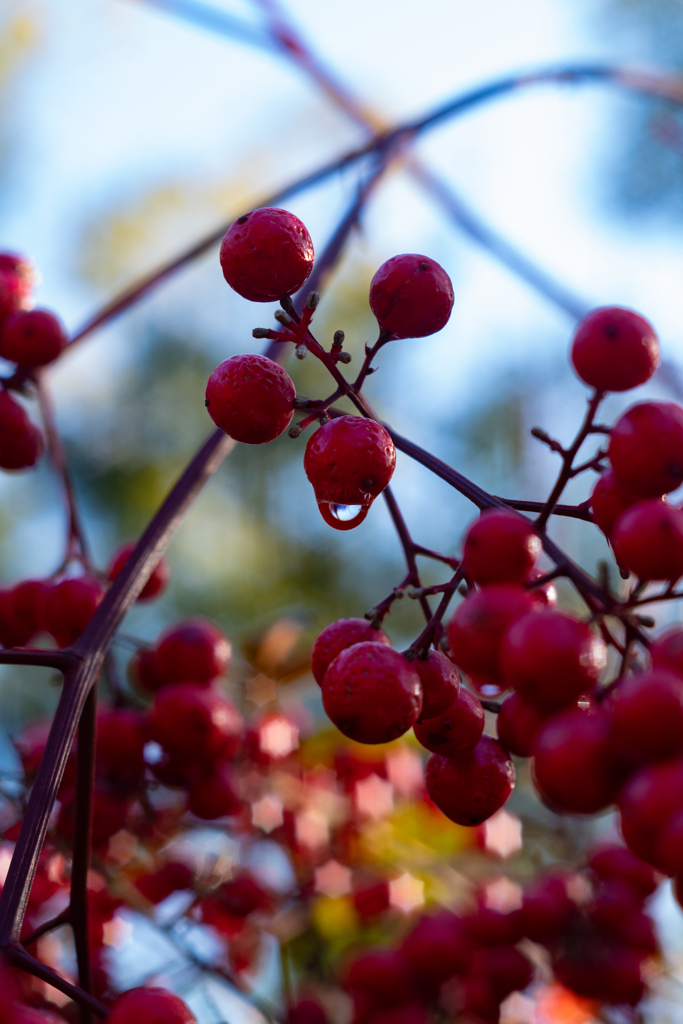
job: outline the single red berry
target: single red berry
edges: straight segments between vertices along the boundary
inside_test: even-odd
[[[152,572],[137,598],[137,601],[147,601],[161,595],[167,588],[170,578],[170,568],[167,560],[163,556]],[[117,578],[136,546],[136,541],[130,541],[119,547],[112,556],[107,571],[107,579],[111,582]]]
[[[14,614],[27,628],[32,630],[31,636],[45,628],[45,612],[47,600],[52,586],[51,581],[39,580],[25,580],[14,586],[12,590],[12,601]]]
[[[314,250],[310,235],[304,224],[293,214],[283,209],[266,207],[255,210],[241,216],[233,223],[224,236],[220,251],[220,262],[225,280],[239,294],[250,301],[261,302],[277,301],[298,291],[307,281],[313,268]]]
[[[236,792],[236,778],[230,766],[224,764],[220,764],[212,767],[210,772],[199,777],[188,790],[188,806],[190,811],[198,817],[207,820],[213,820],[225,816],[231,816],[239,813],[243,805]]]
[[[390,894],[389,883],[384,879],[367,879],[359,883],[355,881],[352,895],[354,906],[360,917],[365,921],[384,913],[390,908]]]
[[[108,1019],[111,1024],[150,1024],[196,1024],[196,1018],[181,998],[173,993],[163,988],[145,986],[132,989],[119,996],[112,1004]]]
[[[622,392],[641,385],[652,377],[659,363],[660,352],[658,338],[649,322],[631,310],[619,307],[602,307],[592,311],[581,320],[576,330],[571,347],[571,362],[577,374],[583,382],[600,391]]]
[[[413,665],[420,677],[423,691],[423,702],[420,720],[431,719],[443,714],[450,709],[457,699],[460,688],[460,680],[456,669],[452,662],[441,651],[429,650],[426,658],[417,658],[413,660]]]
[[[36,464],[42,456],[44,449],[41,431],[32,423],[22,405],[13,398],[5,389],[0,394],[0,467],[7,470],[28,468]]]
[[[618,806],[621,816],[620,826],[626,844],[635,855],[663,872],[668,870],[658,854],[662,834],[667,822],[683,811],[683,757],[679,757],[650,765],[632,774],[619,793]]]
[[[262,444],[274,440],[285,430],[291,421],[294,411],[293,403],[296,392],[292,380],[281,366],[264,355],[256,354],[241,354],[230,358],[218,365],[209,378],[206,389],[206,406],[215,424],[237,441],[248,444]]]
[[[357,957],[347,968],[342,986],[348,991],[362,993],[381,1005],[394,1005],[409,1000],[413,994],[412,980],[400,951],[388,949],[370,952]]]
[[[614,803],[623,778],[621,765],[616,759],[612,745],[611,716],[603,711],[588,711],[572,708],[550,718],[537,734],[534,746],[534,782],[545,800],[562,811],[579,814],[594,814]]]
[[[595,875],[601,880],[622,879],[628,882],[645,898],[652,894],[657,887],[657,879],[651,866],[623,846],[614,844],[605,844],[592,849],[587,859],[587,864]]]
[[[48,632],[52,635],[59,647],[68,647],[76,641],[90,621],[104,594],[104,589],[98,580],[89,576],[82,576],[63,580],[52,588],[48,595],[45,607],[45,625]]]
[[[232,651],[230,642],[218,625],[209,619],[198,616],[172,625],[162,633],[155,650],[155,675],[166,683],[187,682],[204,684],[226,674],[230,665]]]
[[[34,281],[34,272],[30,264],[24,258],[8,253],[0,253],[0,326],[16,311],[28,308],[30,296]]]
[[[655,497],[674,490],[683,482],[683,409],[673,402],[652,402],[635,404],[622,415],[612,429],[610,437],[609,456],[614,473],[623,484],[646,497]]]
[[[194,879],[193,871],[185,864],[180,862],[169,861],[153,872],[138,877],[135,881],[135,886],[150,903],[157,904],[161,902],[174,892],[184,890],[191,889]]]
[[[130,708],[102,709],[97,717],[97,768],[99,773],[114,781],[132,785],[140,781],[144,773],[144,748],[147,737],[147,716]]]
[[[480,701],[462,686],[455,700],[447,710],[440,715],[428,719],[423,716],[414,726],[414,733],[419,743],[428,750],[449,757],[455,757],[473,750],[481,737],[485,722],[485,715]]]
[[[564,878],[557,875],[548,875],[534,880],[525,888],[520,915],[521,927],[524,935],[533,941],[543,944],[555,941],[565,933],[572,920],[577,914],[577,906],[568,894]]]
[[[617,521],[624,512],[638,502],[642,501],[642,495],[623,484],[617,477],[611,469],[606,469],[599,477],[592,492],[591,501],[591,509],[595,523],[606,536],[610,537]]]
[[[385,632],[381,629],[374,629],[366,619],[356,618],[338,620],[328,625],[321,633],[314,642],[311,655],[311,670],[317,683],[321,685],[328,667],[341,651],[358,643],[368,641],[373,641],[391,646],[391,642]]]
[[[351,529],[363,521],[371,504],[390,482],[395,467],[396,450],[388,432],[376,421],[359,416],[344,416],[324,423],[309,439],[304,456],[304,470],[313,487],[321,514],[326,523],[341,531]]]
[[[683,676],[683,628],[675,626],[667,630],[655,640],[650,649],[653,666],[672,670]]]
[[[473,952],[473,944],[460,918],[448,910],[441,910],[433,914],[423,916],[403,941],[400,954],[408,965],[417,983],[421,987],[425,984],[440,984],[456,973],[463,973],[470,964]]]
[[[621,935],[630,917],[641,912],[643,902],[641,896],[627,881],[620,879],[611,879],[601,885],[591,901],[585,908],[588,919],[595,928],[603,934],[618,939]]]
[[[642,579],[674,581],[683,575],[683,511],[664,503],[658,497],[638,502],[622,514],[615,525],[611,538],[619,565],[624,567]]]
[[[477,584],[506,583],[522,584],[529,578],[541,550],[541,542],[528,521],[517,515],[503,510],[491,509],[484,511],[468,530],[463,545],[463,558],[466,572]]]
[[[159,676],[156,664],[155,652],[149,649],[139,648],[128,663],[127,673],[132,684],[148,693],[155,693],[166,684],[165,680]]]
[[[446,633],[454,662],[468,674],[488,677],[497,682],[500,674],[500,651],[505,634],[513,622],[533,609],[534,603],[530,593],[522,588],[507,584],[493,584],[477,592],[470,592],[457,608],[447,627]]]
[[[248,872],[244,871],[229,881],[224,883],[217,891],[217,896],[224,909],[232,916],[238,918],[244,918],[258,910],[269,909],[272,905],[272,899],[262,885]]]
[[[530,704],[543,714],[558,710],[569,705],[582,693],[592,689],[606,664],[607,654],[604,642],[592,632],[589,626],[562,613],[550,610],[533,612],[519,619],[510,628],[502,645],[501,664],[503,678],[507,685],[515,689],[526,703]]]
[[[328,716],[343,734],[361,743],[386,743],[401,736],[417,721],[422,705],[422,689],[419,677],[412,664],[403,655],[382,643],[362,642],[342,651],[327,669],[322,686],[323,705]]]
[[[683,749],[683,679],[663,669],[656,670],[624,680],[612,691],[610,702],[614,738],[635,761],[659,760],[669,757]]]
[[[230,760],[237,750],[242,726],[241,716],[232,703],[215,690],[191,683],[178,683],[163,688],[156,696],[155,703],[150,713],[150,728],[152,737],[172,756],[202,763],[211,762],[219,758]]]
[[[0,642],[4,648],[18,647],[27,645],[33,636],[35,631],[30,624],[20,618],[17,614],[14,598],[14,588],[0,588]]]
[[[323,1007],[316,1000],[304,998],[300,999],[289,1007],[287,1011],[286,1024],[329,1024],[329,1019],[327,1014]]]
[[[533,754],[535,737],[545,720],[544,716],[533,706],[525,702],[519,693],[512,693],[502,704],[497,719],[497,729],[498,737],[503,747],[516,756],[529,757]]]
[[[450,317],[454,301],[452,284],[448,275],[436,261],[418,254],[400,254],[386,261],[377,271],[372,279],[370,291],[370,306],[381,327],[389,332],[396,338],[416,338],[430,335],[442,329]]]
[[[470,970],[470,975],[488,979],[498,999],[504,999],[513,992],[525,989],[530,983],[534,974],[533,966],[526,956],[514,946],[498,946],[494,947],[485,947],[475,952]]]
[[[68,338],[62,322],[48,310],[34,309],[27,311],[17,311],[6,320],[0,332],[0,356],[22,366],[34,367],[47,365],[56,359],[68,344]]]
[[[449,758],[434,753],[427,762],[425,779],[428,796],[448,818],[458,824],[468,826],[478,825],[490,818],[506,801],[514,788],[515,772],[513,763],[500,744],[490,737],[483,735],[473,750],[456,758]]]
[[[473,1021],[477,1024],[499,1024],[501,999],[497,994],[490,978],[480,975],[468,975],[462,982],[462,1001],[466,1019]]]

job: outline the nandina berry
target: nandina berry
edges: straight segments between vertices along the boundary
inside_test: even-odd
[[[347,968],[342,986],[348,991],[361,993],[381,1005],[394,1005],[408,1000],[413,994],[412,980],[399,950],[386,949],[373,951],[357,957]]]
[[[448,321],[453,307],[453,288],[449,276],[436,261],[418,254],[401,254],[388,259],[377,271],[372,279],[370,291],[370,306],[381,327],[397,338],[416,338],[430,335],[442,329]]]
[[[533,609],[534,603],[530,593],[522,588],[507,584],[493,584],[477,592],[470,592],[457,608],[447,627],[446,633],[454,662],[468,674],[486,676],[497,682],[500,672],[500,651],[505,634],[514,621]]]
[[[650,648],[650,653],[653,666],[672,670],[680,675],[683,675],[683,628],[675,626],[667,630],[656,639]]]
[[[47,600],[52,586],[51,582],[44,580],[37,579],[35,580],[25,580],[15,585],[12,590],[12,603],[14,615],[26,628],[31,630],[31,638],[45,627],[45,612]]]
[[[565,933],[572,920],[577,915],[577,906],[568,894],[565,879],[558,875],[548,875],[534,880],[524,889],[523,902],[520,911],[520,921],[523,934],[535,942],[544,944],[556,940]]]
[[[683,811],[683,758],[679,756],[668,760],[647,766],[632,774],[619,793],[618,806],[621,815],[620,826],[626,844],[635,855],[658,869],[667,872],[666,864],[662,860],[659,850],[662,835],[668,821]]]
[[[455,757],[449,758],[434,753],[427,762],[425,779],[428,796],[448,818],[458,824],[468,826],[479,825],[492,816],[506,801],[514,788],[515,772],[513,763],[500,744],[484,734],[471,752]]]
[[[619,685],[612,692],[610,702],[614,740],[622,746],[627,755],[638,761],[660,760],[669,757],[683,749],[683,679],[663,669],[654,671],[620,681]]]
[[[591,496],[591,509],[595,523],[606,536],[610,537],[616,523],[622,513],[638,502],[642,501],[642,495],[623,484],[611,469],[606,469],[599,477],[596,483]]]
[[[466,573],[479,585],[495,583],[511,583],[522,584],[529,578],[541,550],[541,542],[528,521],[514,513],[496,509],[484,510],[468,530],[463,543],[463,556]]]
[[[50,311],[41,309],[15,312],[6,320],[0,332],[0,356],[22,366],[33,367],[44,366],[57,359],[69,342],[63,323]]]
[[[403,655],[382,643],[362,642],[342,651],[327,669],[322,686],[323,705],[328,716],[343,734],[361,743],[386,743],[401,736],[416,722],[422,708],[422,688],[419,676],[412,664]]]
[[[612,429],[610,437],[609,456],[614,473],[623,484],[646,497],[656,497],[674,490],[683,482],[683,409],[673,402],[652,402],[635,404],[621,416]]]
[[[89,576],[63,579],[51,589],[48,595],[45,607],[45,627],[55,640],[59,647],[68,647],[76,641],[90,621],[104,594],[104,589],[98,580]]]
[[[97,717],[97,768],[99,773],[114,781],[132,785],[140,781],[144,773],[144,748],[147,737],[147,716],[130,708],[102,709]]]
[[[28,468],[36,464],[42,456],[44,449],[44,444],[41,432],[31,421],[24,409],[5,389],[0,394],[0,468],[8,470]]]
[[[463,973],[469,965],[473,951],[473,944],[461,920],[453,913],[444,909],[432,914],[423,916],[403,941],[401,948],[401,954],[419,986],[440,984],[456,973]]]
[[[230,760],[236,752],[242,727],[242,719],[235,706],[214,689],[191,683],[179,683],[164,687],[159,691],[150,714],[150,729],[152,737],[172,756],[198,762],[211,762],[219,758]]]
[[[214,423],[236,441],[248,444],[262,444],[274,440],[287,428],[293,416],[294,410],[295,387],[290,377],[280,365],[267,357],[259,354],[240,354],[225,360],[212,372],[206,387],[206,406]]]
[[[14,254],[6,253],[0,253],[0,328],[10,315],[19,310],[28,308],[30,296],[34,281],[34,271],[30,264],[23,258]]]
[[[170,860],[155,871],[138,877],[134,883],[136,887],[150,903],[157,904],[161,902],[174,892],[192,888],[194,877],[192,870],[184,863]]]
[[[683,870],[683,808],[674,813],[663,822],[659,830],[655,847],[655,860],[662,865],[667,874],[680,875]]]
[[[290,1005],[287,1011],[286,1024],[329,1024],[329,1018],[323,1007],[315,1000],[308,998],[303,998]]]
[[[641,501],[625,511],[617,520],[611,538],[618,563],[642,579],[674,581],[683,575],[683,511],[656,498]]]
[[[543,714],[558,710],[571,704],[581,693],[592,689],[606,663],[607,655],[605,644],[586,624],[557,611],[540,611],[536,610],[517,620],[510,628],[502,645],[501,660],[502,675],[506,684],[516,690],[524,700]]]
[[[261,302],[276,301],[297,291],[307,282],[313,268],[314,250],[310,235],[304,224],[292,213],[283,209],[266,207],[255,210],[241,216],[233,223],[224,236],[220,251],[220,262],[225,280],[239,294],[250,301]]]
[[[243,805],[236,792],[237,779],[229,765],[220,764],[212,767],[210,772],[202,775],[193,783],[188,792],[188,806],[190,811],[198,817],[207,820],[213,820],[220,817],[234,815],[239,813]]]
[[[156,677],[167,683],[186,682],[205,684],[227,673],[230,665],[232,649],[230,642],[218,625],[208,618],[197,616],[171,625],[161,634],[154,655],[154,669]]]
[[[373,501],[388,485],[394,472],[396,457],[395,447],[388,432],[376,421],[359,416],[345,416],[326,422],[309,438],[304,455],[304,470],[313,487],[321,514],[326,523],[341,531],[351,529],[363,521]],[[346,518],[348,508],[359,511],[351,518]]]
[[[476,909],[463,918],[463,922],[472,942],[480,946],[502,946],[515,945],[523,936],[520,927],[518,911],[502,912],[487,905],[484,900],[479,899]]]
[[[423,702],[420,720],[432,719],[447,712],[457,699],[460,688],[460,680],[456,669],[452,662],[441,651],[429,650],[426,658],[414,658],[413,665],[421,679],[423,694]]]
[[[159,676],[156,666],[155,652],[149,649],[139,648],[128,663],[127,672],[128,677],[133,685],[148,693],[155,693],[166,684],[164,679]]]
[[[422,716],[414,726],[414,733],[419,743],[428,750],[449,757],[455,757],[473,750],[482,735],[485,722],[485,715],[480,701],[462,686],[455,700],[447,710],[440,715],[430,718]]]
[[[371,878],[366,878],[359,882],[355,880],[352,896],[355,909],[359,916],[365,921],[375,918],[387,911],[390,906],[390,890],[388,880]]]
[[[612,746],[612,724],[610,715],[603,711],[586,711],[572,707],[550,718],[537,733],[534,746],[534,781],[543,798],[553,806],[562,811],[579,814],[593,814],[613,804],[623,778],[622,767]]]
[[[162,557],[152,572],[137,598],[137,601],[147,601],[161,595],[167,588],[170,578],[170,568],[166,558]],[[119,547],[112,556],[107,571],[107,579],[111,582],[118,577],[136,546],[136,541],[130,541]]]
[[[519,693],[512,693],[502,704],[496,721],[498,737],[503,747],[516,756],[527,757],[532,756],[536,735],[546,718],[533,706],[525,702]]]
[[[147,1024],[197,1024],[193,1014],[181,998],[166,989],[148,986],[131,989],[117,997],[111,1007],[108,1019],[110,1024]]]
[[[220,886],[216,894],[218,899],[225,910],[235,918],[245,918],[256,911],[272,908],[272,898],[264,888],[248,871],[243,871],[234,878]]]
[[[380,628],[376,629],[365,619],[357,618],[339,619],[329,624],[320,634],[314,642],[311,654],[311,670],[317,683],[321,685],[328,667],[341,651],[357,643],[368,641],[373,641],[391,646],[391,642],[385,632]]]
[[[628,882],[621,879],[612,879],[603,883],[594,895],[592,900],[585,908],[588,917],[592,925],[603,934],[617,938],[621,936],[623,929],[631,916],[640,912],[642,907],[642,899],[639,894]]]
[[[614,844],[603,844],[590,851],[587,861],[588,866],[600,880],[623,879],[639,892],[642,898],[646,898],[654,892],[657,886],[657,879],[651,866],[623,846]]]
[[[0,642],[4,648],[23,646],[29,643],[35,632],[31,625],[23,620],[17,615],[14,597],[14,588],[0,588]]]
[[[500,1020],[500,1009],[502,1000],[498,996],[490,979],[481,975],[469,975],[462,981],[462,1007],[464,1011],[465,1018],[478,1024],[497,1024]]]
[[[470,976],[488,979],[498,999],[504,999],[513,992],[525,989],[532,979],[534,974],[533,966],[526,956],[514,946],[497,946],[495,947],[485,947],[475,952],[470,970]]]
[[[648,321],[631,310],[620,307],[602,307],[589,312],[578,324],[571,346],[571,362],[577,374],[583,382],[600,391],[622,392],[641,385],[651,378],[659,363],[659,344],[657,336]]]

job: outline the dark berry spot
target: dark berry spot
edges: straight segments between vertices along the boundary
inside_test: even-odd
[[[239,217],[237,222],[240,224],[246,223],[248,219],[248,215],[244,215],[240,217]]]
[[[425,271],[429,270],[429,264],[426,262],[421,262],[419,266],[420,270]]]

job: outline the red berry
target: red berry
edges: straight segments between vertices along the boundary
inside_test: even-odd
[[[503,510],[490,509],[484,511],[468,530],[463,545],[463,558],[467,573],[475,582],[482,585],[494,583],[523,583],[529,578],[541,550],[541,542],[528,521],[517,515]]]
[[[562,613],[550,610],[533,612],[519,619],[510,627],[502,647],[501,662],[503,678],[507,685],[513,687],[525,701],[542,713],[552,712],[570,704],[583,692],[592,689],[606,663],[607,654],[604,642],[592,632],[589,626]]]
[[[142,648],[135,652],[128,665],[128,675],[131,682],[136,686],[149,693],[155,693],[166,684],[164,679],[159,676],[156,665],[155,651]]]
[[[371,744],[388,742],[401,736],[417,721],[422,705],[422,689],[419,677],[412,664],[401,654],[381,643],[373,642],[362,642],[342,651],[327,669],[322,686],[323,705],[328,716],[343,734],[356,741]]]
[[[472,751],[456,758],[449,758],[434,753],[427,762],[425,781],[429,797],[449,819],[461,825],[471,826],[480,824],[492,816],[506,801],[514,788],[515,774],[514,764],[498,742],[484,734]]]
[[[383,630],[373,628],[367,620],[359,618],[339,619],[328,625],[321,633],[314,642],[311,655],[311,670],[317,683],[321,685],[328,667],[341,651],[360,642],[373,641],[391,646],[391,642]]]
[[[13,588],[1,588],[0,593],[0,642],[4,648],[9,648],[28,645],[35,632],[31,625],[18,616],[14,599],[15,593]]]
[[[565,880],[556,874],[534,879],[524,890],[523,902],[520,912],[520,921],[523,934],[535,942],[544,944],[552,942],[562,936],[577,913],[577,907],[568,895]]]
[[[236,918],[245,918],[256,910],[267,909],[272,905],[272,900],[266,891],[249,872],[244,871],[219,887],[217,895],[221,905],[230,915]]]
[[[406,964],[399,952],[395,950],[378,950],[357,957],[347,969],[343,984],[347,991],[362,993],[381,1005],[392,1005],[409,1000],[413,993],[413,988],[409,973],[406,969]]]
[[[221,244],[220,261],[225,280],[239,294],[250,301],[265,302],[276,301],[297,291],[307,282],[313,268],[314,254],[312,240],[305,226],[295,215],[283,209],[266,207],[252,211],[238,218],[227,231]]]
[[[361,918],[365,920],[378,916],[388,910],[390,906],[390,891],[388,882],[383,879],[381,880],[366,881],[360,884],[354,883],[353,896],[354,907]]]
[[[466,1019],[477,1022],[477,1024],[498,1024],[500,1017],[500,1006],[501,1002],[490,979],[481,975],[470,975],[463,982],[462,992],[463,1006]]]
[[[220,817],[234,815],[239,813],[243,805],[236,792],[236,779],[232,770],[228,765],[220,764],[213,767],[209,774],[203,775],[189,788],[188,797],[188,806],[190,811],[197,816],[205,820],[213,820]]]
[[[312,999],[301,999],[290,1006],[287,1012],[286,1024],[329,1024],[329,1020],[327,1014],[322,1006],[316,1001]]]
[[[628,755],[640,761],[658,760],[671,756],[683,748],[683,679],[665,670],[660,669],[621,681],[611,694],[610,707],[613,723],[614,740],[623,746]]]
[[[139,877],[135,881],[135,886],[149,902],[156,904],[160,903],[175,891],[191,889],[194,878],[193,873],[185,863],[171,861],[166,863],[156,871]]]
[[[45,628],[45,613],[47,600],[52,584],[44,580],[25,580],[13,587],[12,594],[12,601],[14,614],[27,629],[31,629],[31,636]]]
[[[550,718],[537,734],[534,747],[535,759],[534,764],[535,782],[543,797],[562,811],[579,814],[593,814],[609,806],[615,800],[622,778],[611,744],[611,717],[604,711],[593,712],[573,708]]]
[[[611,879],[602,885],[586,908],[587,915],[592,925],[603,934],[616,938],[620,937],[624,928],[631,917],[641,911],[642,899],[639,893],[628,882],[621,879]]]
[[[456,669],[452,662],[442,653],[434,650],[429,650],[426,658],[415,658],[412,664],[420,677],[423,691],[423,702],[420,721],[434,718],[448,711],[457,699],[460,688],[460,680]]]
[[[661,836],[668,820],[683,811],[683,758],[679,757],[645,767],[631,775],[619,794],[618,805],[621,816],[621,832],[628,846],[635,855],[658,869],[667,871],[658,853]]]
[[[607,469],[601,474],[596,483],[591,498],[591,507],[594,521],[606,536],[610,536],[617,521],[624,511],[642,500],[642,495],[627,487],[619,480],[611,469]]]
[[[430,258],[417,254],[400,254],[386,261],[376,272],[371,283],[370,294],[370,306],[381,327],[389,332],[396,338],[416,338],[430,335],[442,329],[448,321],[453,307],[453,292],[451,280],[441,266]]]
[[[237,441],[248,444],[262,444],[274,440],[285,430],[291,421],[294,411],[293,403],[296,392],[292,380],[281,366],[264,355],[254,354],[242,354],[230,358],[218,365],[209,378],[206,389],[206,406],[214,423]]]
[[[144,773],[144,760],[143,751],[147,736],[147,717],[141,713],[128,708],[100,710],[97,721],[97,762],[98,772],[115,781],[133,785],[140,780]]]
[[[393,442],[387,431],[378,422],[359,416],[344,416],[325,423],[309,438],[304,455],[304,470],[313,487],[321,514],[326,523],[341,531],[351,529],[363,521],[371,504],[390,482],[395,466],[396,454]],[[359,511],[351,518],[347,518],[348,512],[352,513],[356,507]]]
[[[494,584],[474,593],[470,592],[457,608],[447,627],[447,637],[454,662],[468,674],[488,677],[497,682],[500,672],[499,657],[504,636],[514,621],[532,610],[534,603],[530,593],[520,587],[504,584]]]
[[[591,851],[587,859],[588,865],[599,879],[606,880],[617,878],[625,880],[639,892],[644,899],[653,893],[657,886],[657,879],[651,866],[636,856],[624,846],[614,844],[600,846]]]
[[[242,719],[234,705],[215,690],[190,683],[178,683],[164,688],[157,694],[154,706],[150,714],[150,727],[152,736],[171,756],[201,763],[211,762],[219,758],[230,760],[236,752],[242,727]]]
[[[641,316],[629,309],[618,307],[604,307],[593,310],[581,320],[576,330],[571,347],[571,361],[576,372],[583,382],[600,391],[622,392],[641,385],[651,378],[659,363],[659,342],[652,326]]]
[[[231,659],[231,643],[218,625],[209,619],[197,616],[177,623],[165,630],[159,639],[155,652],[155,675],[166,683],[187,682],[203,684],[226,674],[229,668]]]
[[[480,701],[461,686],[458,697],[445,712],[438,716],[427,719],[423,716],[414,726],[414,733],[419,743],[428,750],[449,757],[455,757],[473,750],[481,737],[485,722],[485,715]]]
[[[34,309],[29,311],[17,311],[7,319],[0,333],[0,355],[4,358],[23,366],[33,367],[47,365],[58,357],[67,345],[68,339],[63,324],[56,316],[47,310]]]
[[[657,580],[677,580],[683,573],[683,511],[666,504],[657,498],[638,502],[621,515],[613,530],[612,541],[618,563],[642,579]]]
[[[170,578],[170,568],[167,560],[162,557],[148,579],[142,590],[138,596],[136,601],[146,601],[161,595],[167,588]],[[130,541],[119,547],[112,556],[107,571],[107,578],[111,583],[119,575],[136,546],[136,541]]]
[[[670,669],[683,676],[683,629],[679,627],[672,627],[659,636],[652,645],[650,650],[653,666]]]
[[[514,946],[498,946],[496,947],[485,947],[475,952],[471,968],[471,975],[487,979],[499,999],[504,999],[513,992],[525,989],[530,983],[534,974],[534,968],[526,956]]]
[[[28,307],[29,301],[34,279],[34,272],[29,263],[21,257],[3,252],[0,256],[0,326],[15,312]]]
[[[95,578],[86,576],[62,580],[52,588],[48,595],[45,607],[45,625],[47,630],[54,638],[59,647],[68,647],[76,641],[90,621],[104,594],[103,586]]]
[[[655,497],[674,490],[683,482],[683,409],[673,402],[642,402],[627,410],[612,428],[609,447],[609,457],[614,473],[623,484],[646,497]]]
[[[112,1004],[108,1019],[110,1024],[172,1024],[197,1024],[194,1015],[180,997],[165,989],[145,986],[132,989],[119,996]]]
[[[23,407],[3,389],[0,393],[0,468],[11,470],[29,468],[37,463],[45,450],[41,432],[30,420]]]
[[[458,917],[448,910],[441,910],[434,914],[423,916],[404,940],[401,947],[401,954],[421,988],[423,984],[440,984],[456,973],[462,973],[467,969],[472,957],[472,943],[462,922]]]
[[[519,915],[517,911],[507,913],[496,910],[480,901],[476,910],[463,919],[467,933],[471,938],[473,942],[480,946],[507,946],[512,945],[521,940],[523,934],[520,929]]]
[[[516,756],[527,757],[532,756],[536,734],[545,721],[545,717],[533,706],[526,703],[518,693],[512,693],[502,704],[497,719],[497,727],[498,737],[503,747]]]

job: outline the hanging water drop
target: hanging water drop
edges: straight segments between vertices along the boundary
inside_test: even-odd
[[[344,531],[352,529],[364,521],[367,515],[370,505],[349,505],[331,502],[318,502],[320,513],[327,524],[338,530]]]

